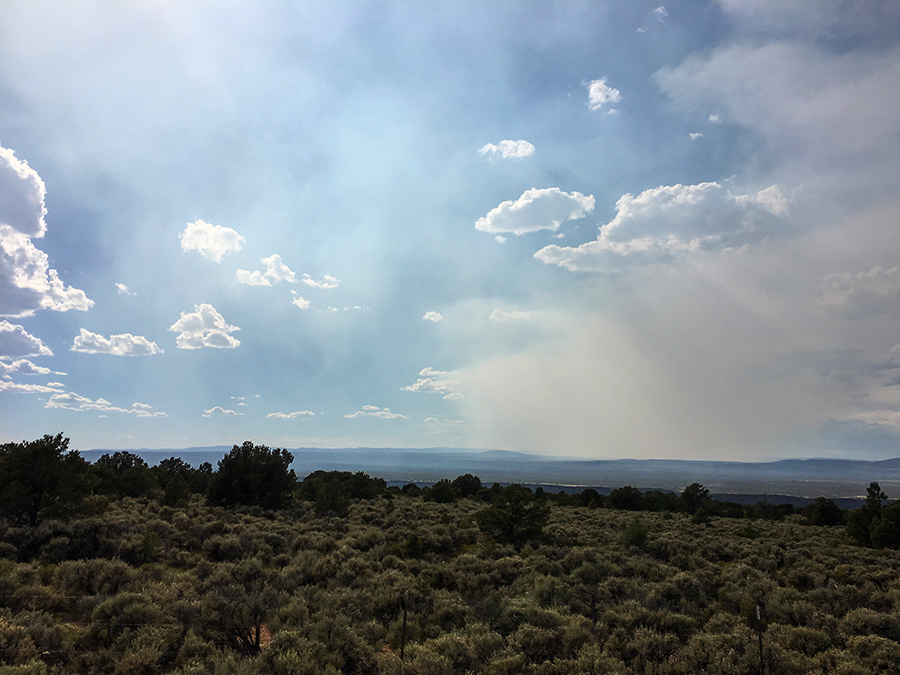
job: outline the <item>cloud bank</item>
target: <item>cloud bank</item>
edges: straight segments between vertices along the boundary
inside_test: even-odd
[[[758,243],[767,237],[784,232],[786,225],[780,217],[787,210],[787,202],[776,185],[751,195],[736,195],[715,181],[693,185],[663,186],[645,191],[636,197],[630,194],[625,195],[616,202],[617,216],[601,227],[598,239],[576,247],[546,246],[534,254],[537,259],[549,264],[556,264],[571,270],[586,271],[607,269],[623,258],[627,258],[634,264],[646,264],[666,260],[678,255],[708,251],[716,251]]]

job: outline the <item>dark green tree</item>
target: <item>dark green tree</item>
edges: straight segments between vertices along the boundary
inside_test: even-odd
[[[149,496],[158,491],[160,486],[150,468],[141,457],[133,453],[125,451],[118,451],[111,454],[105,454],[98,459],[93,466],[93,473],[98,483],[97,488],[99,493],[134,497]]]
[[[596,508],[602,504],[603,498],[594,488],[585,488],[577,497],[577,504],[591,508]]]
[[[865,505],[865,507],[876,513],[880,513],[883,504],[888,498],[885,492],[880,487],[879,483],[872,481],[867,489],[867,495]]]
[[[180,486],[172,489],[182,490],[181,485],[182,481],[187,487],[189,493],[206,493],[212,473],[212,467],[208,462],[204,463],[198,468],[193,467],[182,459],[177,457],[171,457],[161,461],[151,468],[151,472],[164,493],[168,492],[170,483],[177,480]]]
[[[825,497],[818,497],[815,501],[803,508],[803,514],[811,525],[822,526],[835,526],[844,524],[844,514],[834,501]]]
[[[876,528],[881,516],[882,506],[887,497],[878,482],[871,482],[867,490],[867,495],[865,503],[862,507],[851,512],[847,518],[847,533],[856,543],[862,546],[873,546],[871,534],[874,527]]]
[[[425,492],[425,499],[439,503],[451,503],[461,496],[460,492],[454,487],[448,479],[441,479]]]
[[[270,449],[264,445],[256,445],[246,440],[241,446],[236,445],[218,464],[218,470],[213,476],[209,486],[208,497],[213,504],[229,506],[242,505],[259,506],[268,509],[278,509],[286,507],[291,501],[296,483],[296,476],[290,465],[294,457],[289,451],[282,449]]]
[[[625,486],[619,488],[613,489],[607,499],[609,506],[614,509],[635,511],[641,509],[642,503],[642,493],[638,488],[631,486]]]
[[[642,498],[642,510],[656,512],[676,510],[679,502],[679,496],[672,492],[665,492],[658,490],[648,490],[643,493]]]
[[[89,465],[76,451],[68,449],[69,440],[60,433],[55,436],[45,435],[40,439],[0,445],[0,515],[16,523],[34,526],[44,517],[63,517],[79,506],[87,491],[86,473]]]
[[[699,483],[694,483],[684,488],[679,499],[681,507],[687,512],[691,514],[695,513],[706,503],[710,500],[709,490]]]
[[[880,517],[871,524],[870,529],[870,537],[872,545],[877,548],[885,548],[896,549],[900,548],[900,502],[895,502],[885,505],[881,508]]]
[[[459,476],[452,481],[452,486],[459,491],[464,498],[471,497],[477,494],[482,487],[482,483],[479,477],[468,473]]]
[[[476,514],[476,522],[484,533],[501,543],[508,543],[520,548],[526,543],[541,538],[543,534],[543,529],[549,514],[549,507],[544,500],[536,500],[529,489],[520,485],[510,485],[495,496],[491,505]]]

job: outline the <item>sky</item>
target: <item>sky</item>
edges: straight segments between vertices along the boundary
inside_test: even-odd
[[[3,0],[0,25],[0,443],[62,432],[78,450],[227,446],[249,440],[275,447],[460,447],[514,450],[566,457],[761,460],[791,457],[881,459],[900,454],[900,3],[869,0],[572,1],[314,2],[89,1]]]

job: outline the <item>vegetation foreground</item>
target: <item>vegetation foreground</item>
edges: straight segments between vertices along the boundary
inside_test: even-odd
[[[395,489],[362,473],[317,472],[298,482],[290,468],[290,453],[247,443],[235,447],[217,466],[193,468],[175,457],[151,468],[130,453],[114,453],[91,465],[81,459],[60,435],[0,448],[0,675],[24,673],[319,674],[586,673],[870,674],[900,671],[900,556],[895,549],[895,510],[873,482],[865,507],[845,515],[823,499],[797,514],[790,506],[759,505],[747,508],[712,501],[702,485],[691,485],[679,496],[620,488],[605,498],[591,489],[577,495],[535,493],[520,486],[484,486],[470,474],[422,490],[413,485]]]

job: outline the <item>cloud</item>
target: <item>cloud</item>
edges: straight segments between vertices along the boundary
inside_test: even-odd
[[[182,312],[179,320],[167,330],[179,333],[176,340],[177,347],[181,349],[199,349],[204,347],[219,348],[235,348],[240,345],[240,341],[229,334],[239,330],[238,327],[226,324],[223,317],[210,305],[205,304],[194,305],[194,313]]]
[[[514,140],[502,140],[497,144],[486,143],[479,151],[480,155],[489,155],[491,159],[496,159],[498,156],[503,159],[521,159],[532,156],[535,150],[535,146],[529,142],[524,140],[512,141]]]
[[[730,120],[755,131],[767,141],[772,151],[790,162],[811,163],[817,173],[832,166],[842,182],[847,183],[846,168],[837,159],[857,163],[862,156],[870,166],[877,157],[895,168],[900,122],[896,112],[900,106],[900,50],[860,50],[844,53],[795,42],[774,42],[760,46],[735,45],[718,49],[702,56],[692,56],[676,67],[661,69],[655,77],[664,93],[686,111],[725,110]],[[716,115],[709,118],[712,123],[718,119]]]
[[[52,356],[53,352],[43,344],[40,339],[31,335],[20,325],[13,324],[5,320],[0,320],[0,356],[10,358],[33,356]]]
[[[279,419],[291,419],[306,418],[314,416],[314,412],[307,410],[295,411],[290,413],[276,412],[270,413],[266,415],[266,418]]]
[[[457,371],[439,371],[435,370],[430,367],[425,367],[420,371],[419,376],[416,382],[401,388],[401,391],[441,394],[445,400],[456,400],[463,397],[457,387],[459,383],[457,377]]]
[[[26,359],[19,359],[8,363],[0,360],[0,374],[8,374],[17,373],[27,375],[47,375],[52,373],[51,369],[39,366]]]
[[[45,217],[47,213],[45,205],[46,188],[42,179],[25,161],[17,159],[13,150],[0,146],[0,200],[0,224],[4,224],[28,237],[42,237],[46,230]]]
[[[433,436],[441,434],[458,433],[465,425],[462,420],[445,418],[441,419],[433,417],[429,417],[424,419],[422,426],[428,436]]]
[[[303,274],[301,281],[309,286],[321,289],[331,289],[336,287],[340,284],[339,280],[332,276],[327,274],[324,275],[322,281],[316,281],[308,274]]]
[[[302,310],[309,309],[311,306],[311,301],[308,300],[299,295],[297,292],[292,290],[291,292],[295,299],[290,303]]]
[[[575,247],[547,246],[535,253],[536,258],[548,264],[556,264],[571,270],[604,270],[612,261],[628,258],[633,262],[644,264],[663,261],[679,255],[704,251],[717,251],[756,243],[785,229],[784,221],[779,217],[786,212],[788,203],[776,185],[751,195],[736,195],[718,183],[710,182],[696,185],[662,186],[644,191],[636,197],[628,193],[617,200],[617,217],[601,227],[598,239]]]
[[[577,192],[567,193],[555,187],[543,189],[530,188],[516,201],[505,201],[493,209],[485,216],[476,220],[476,230],[492,233],[511,233],[520,235],[541,230],[556,230],[564,221],[582,218],[594,209],[595,197]]]
[[[197,251],[206,258],[218,263],[226,253],[241,251],[245,238],[229,227],[214,225],[201,220],[191,223],[187,223],[185,230],[180,235],[181,246],[184,251]]]
[[[730,19],[746,28],[783,33],[797,33],[805,37],[824,37],[833,40],[843,37],[864,36],[871,39],[880,34],[895,37],[896,27],[900,22],[900,7],[890,2],[872,2],[868,0],[818,0],[814,4],[804,0],[781,0],[774,2],[767,0],[719,0],[719,4],[726,13],[731,15]]]
[[[591,110],[598,110],[608,103],[616,103],[622,100],[620,91],[607,85],[607,77],[597,80],[590,81],[587,85],[589,96],[589,101],[588,105]]]
[[[664,22],[668,15],[667,9],[663,6],[660,6],[653,10],[653,13],[657,20],[661,22]]]
[[[225,409],[220,406],[216,406],[204,411],[202,415],[204,417],[217,417],[238,416],[242,416],[243,414],[233,410]]]
[[[165,412],[152,412],[152,406],[135,402],[130,409],[113,406],[109,401],[100,398],[95,401],[74,393],[54,393],[43,407],[80,411],[112,412],[130,414],[140,418],[161,417],[167,417]]]
[[[444,418],[446,419],[440,419],[432,417],[424,418],[424,425],[429,428],[442,430],[453,429],[457,429],[465,424],[462,420]]]
[[[102,353],[120,356],[143,356],[160,354],[164,351],[154,342],[152,342],[141,336],[135,336],[129,333],[114,335],[107,339],[102,336],[81,328],[80,335],[75,338],[71,351],[92,354]]]
[[[46,393],[57,394],[63,389],[64,385],[60,383],[52,382],[45,385],[29,384],[24,384],[16,383],[6,379],[0,379],[0,392],[17,393],[29,394],[38,393]]]
[[[345,418],[374,417],[385,419],[398,419],[396,418],[409,419],[405,416],[398,413],[391,412],[389,408],[380,408],[376,406],[364,405],[361,410],[351,414],[344,415]]]
[[[822,293],[814,304],[822,311],[845,314],[853,318],[897,312],[900,299],[900,267],[896,266],[885,270],[878,265],[867,271],[855,273],[838,273],[825,276],[822,282]]]
[[[509,321],[527,320],[531,318],[529,313],[520,311],[511,311],[507,312],[498,308],[492,311],[490,315],[491,320],[502,323]]]
[[[279,255],[275,254],[267,258],[264,258],[260,261],[267,266],[265,272],[255,271],[248,271],[241,269],[237,269],[236,278],[239,283],[256,286],[270,286],[281,281],[289,283],[296,283],[296,275],[283,262]]]
[[[701,132],[690,132],[689,135],[690,140],[696,140],[703,137],[703,133]]]
[[[431,310],[425,313],[422,317],[422,319],[428,321],[436,323],[444,320],[444,318],[439,312]]]
[[[34,246],[32,239],[44,236],[46,229],[45,185],[37,173],[25,162],[17,159],[13,151],[0,146],[0,316],[20,317],[29,316],[39,309],[48,309],[57,311],[86,310],[94,304],[82,291],[65,285],[59,278],[56,270],[50,269],[48,255]]]
[[[121,283],[116,283],[116,287],[120,295],[126,295],[135,296],[136,294],[129,289],[125,284]]]
[[[47,255],[35,247],[28,236],[3,223],[0,227],[0,316],[23,317],[32,315],[36,310],[43,309],[58,311],[78,310],[85,311],[94,304],[83,291],[65,285],[59,278],[56,270],[50,269]]]

